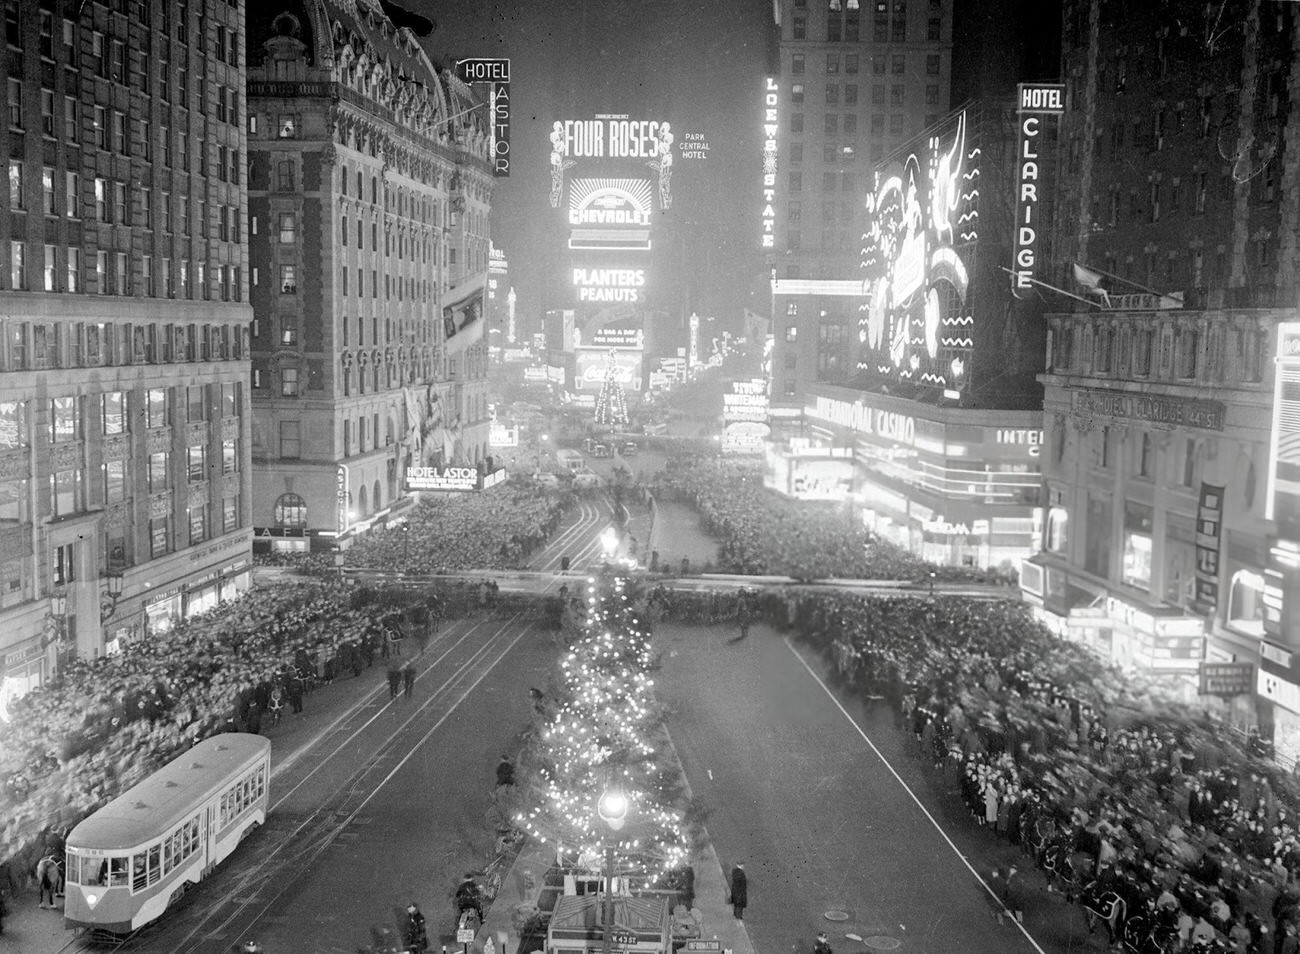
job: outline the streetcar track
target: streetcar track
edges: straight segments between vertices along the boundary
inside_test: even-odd
[[[522,629],[437,720],[372,790],[360,788],[366,777],[385,764],[399,747],[395,742],[415,720],[456,694],[466,674],[471,673],[508,638],[507,632],[524,614],[514,613],[466,659],[456,664],[448,677],[420,701],[414,711],[376,747],[374,753],[344,779],[293,827],[280,833],[269,829],[275,823],[271,816],[311,778],[334,759],[367,728],[386,713],[395,700],[389,700],[343,741],[334,744],[306,776],[269,806],[266,834],[275,834],[278,840],[267,853],[258,857],[258,867],[244,871],[226,868],[225,873],[234,879],[213,902],[188,913],[200,919],[170,950],[178,951],[202,931],[205,936],[187,950],[194,951],[216,936],[258,899],[261,889],[276,881],[285,882],[268,904],[274,903],[306,870],[305,865],[320,856],[353,821],[364,807],[427,739],[433,734],[533,626],[526,620]],[[57,953],[89,948],[111,954],[147,947],[154,938],[153,928],[165,924],[160,918],[115,941],[98,942],[83,932],[69,940]],[[444,649],[419,675],[425,678],[484,624],[476,622]],[[370,696],[379,694],[386,685],[382,683],[337,721],[337,726],[366,705]],[[210,930],[204,927],[232,902],[237,906],[220,924]],[[336,730],[332,727],[305,747],[317,747]],[[284,880],[284,870],[296,870],[301,874]],[[348,808],[359,794],[365,794],[359,806]],[[260,913],[240,934],[241,938],[261,917]],[[279,855],[274,867],[266,863]],[[306,831],[314,825],[320,826],[318,831]]]
[[[466,688],[459,698],[410,748],[409,752],[369,791],[361,801],[305,859],[306,864],[295,865],[298,875],[284,879],[283,884],[253,917],[251,923],[233,939],[237,945],[249,931],[265,914],[299,879],[310,864],[318,858],[333,840],[333,835],[347,827],[353,820],[433,735],[514,647],[532,628],[531,622],[526,622],[517,635],[509,642],[492,663],[485,668]],[[252,903],[250,898],[217,927],[219,931],[228,925]],[[197,931],[196,927],[179,943],[187,944]],[[508,622],[513,623],[521,614],[515,614]],[[187,951],[197,950],[197,945]],[[179,945],[174,950],[180,951]]]

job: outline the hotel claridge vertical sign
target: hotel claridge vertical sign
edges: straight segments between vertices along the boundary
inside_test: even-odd
[[[1064,111],[1064,84],[1019,84],[1017,106],[1019,131],[1015,234],[1013,240],[1012,292],[1017,297],[1023,297],[1032,286],[1037,263],[1038,215],[1043,166],[1039,158],[1045,117],[1059,117]]]

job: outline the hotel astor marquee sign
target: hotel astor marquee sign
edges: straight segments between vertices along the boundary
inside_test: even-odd
[[[1224,430],[1225,406],[1221,401],[1178,397],[1167,395],[1153,395],[1105,389],[1087,389],[1074,392],[1073,409],[1075,415],[1082,417],[1096,416],[1129,419],[1166,427],[1190,427],[1220,431]]]
[[[500,468],[484,475],[477,467],[455,466],[438,467],[407,467],[406,472],[406,481],[408,489],[412,491],[430,491],[465,492],[486,489],[504,480],[506,476],[506,469]]]

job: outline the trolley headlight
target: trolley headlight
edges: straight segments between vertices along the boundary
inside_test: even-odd
[[[98,895],[94,893],[85,893],[85,899],[89,907],[94,908],[99,899]]]

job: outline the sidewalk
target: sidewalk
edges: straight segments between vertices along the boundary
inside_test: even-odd
[[[386,662],[377,657],[372,668],[362,670],[360,678],[349,674],[327,686],[321,686],[304,698],[304,711],[301,715],[286,714],[278,726],[270,726],[268,717],[262,728],[262,734],[272,741],[272,785],[281,773],[295,763],[325,733],[338,723],[350,717],[386,688]],[[4,921],[4,932],[0,936],[0,952],[13,951],[25,954],[57,954],[73,937],[72,929],[65,926],[62,914],[62,898],[55,899],[58,906],[55,910],[39,908],[37,888],[26,873],[22,873],[23,885],[16,897],[5,886],[5,899],[9,912]],[[408,649],[404,658],[414,658]]]
[[[475,941],[474,950],[480,953],[491,938],[495,954],[533,954],[519,949],[520,937],[513,922],[516,909],[522,903],[536,905],[543,888],[543,878],[553,859],[553,846],[531,840],[520,852],[487,913],[485,921]],[[725,954],[756,954],[743,922],[735,919],[726,901],[727,885],[721,866],[711,844],[707,844],[693,861],[696,874],[694,912],[701,926],[700,940],[718,940]],[[531,877],[532,886],[527,887],[526,871]]]

